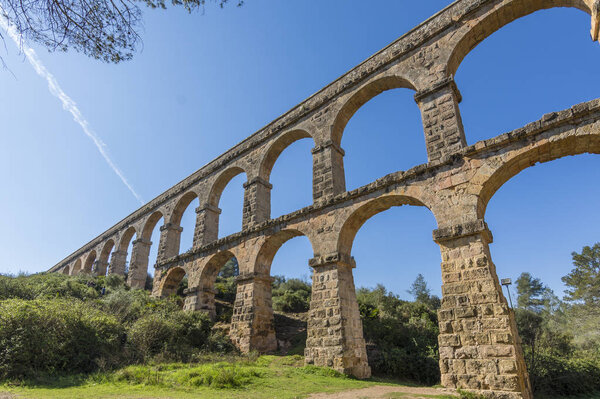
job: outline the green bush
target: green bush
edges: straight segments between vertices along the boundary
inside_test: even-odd
[[[188,361],[194,352],[203,348],[207,342],[210,335],[212,324],[206,314],[197,312],[184,312],[179,311],[170,313],[150,313],[137,320],[128,331],[128,345],[135,360],[146,361],[158,355],[170,360]]]
[[[533,389],[536,394],[572,396],[590,394],[600,392],[600,362],[598,359],[574,358],[566,358],[551,355],[544,353],[539,353],[539,365],[530,376],[533,385]]]
[[[69,372],[88,372],[95,369],[100,358],[104,364],[116,362],[115,356],[119,356],[125,331],[114,317],[79,301],[59,299],[29,300],[12,299],[0,301],[0,379],[14,379],[31,378],[44,373]]]
[[[439,330],[436,311],[429,304],[418,302],[407,302],[399,299],[391,293],[387,293],[384,287],[380,286],[372,290],[362,288],[358,290],[357,295],[365,339],[369,343],[368,350],[369,364],[375,374],[392,376],[426,384],[434,384],[440,381],[438,343],[438,334]]]
[[[278,311],[299,313],[308,311],[309,309],[311,293],[311,286],[306,282],[299,279],[291,279],[287,280],[282,277],[276,277],[272,289],[272,298],[273,308]]]
[[[30,300],[40,298],[75,298],[83,300],[98,298],[101,287],[94,278],[86,275],[74,276],[68,276],[56,273],[42,274],[27,276],[21,276],[13,277],[0,275],[0,300],[5,299],[28,299]]]
[[[143,290],[132,290],[118,289],[113,291],[109,291],[99,302],[102,309],[116,316],[120,322],[130,325],[146,314],[155,313],[165,314],[180,311],[179,305],[172,299],[163,299],[151,298],[148,292]]]

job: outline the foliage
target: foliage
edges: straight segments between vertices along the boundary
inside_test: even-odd
[[[515,311],[517,326],[521,338],[525,358],[533,389],[536,394],[551,395],[568,395],[591,394],[600,391],[600,342],[597,325],[600,320],[600,310],[593,302],[568,304],[562,301],[538,279],[524,272],[517,280],[518,302],[519,307]],[[574,255],[575,268],[570,275],[577,275],[577,285],[584,286],[594,277],[583,278],[584,273],[576,272],[590,263]],[[581,253],[589,255],[590,248],[586,247]],[[572,293],[567,293],[567,300],[573,300]],[[563,278],[565,282],[574,280]]]
[[[364,335],[367,342],[376,348],[369,353],[369,363],[374,373],[392,376],[428,384],[436,384],[440,378],[438,362],[439,357],[437,339],[438,333],[437,312],[427,304],[420,302],[408,302],[401,300],[392,293],[388,293],[384,287],[380,285],[373,289],[360,288],[357,292],[357,297],[363,325]]]
[[[142,23],[142,13],[136,0],[123,0],[116,2],[109,0],[61,0],[52,2],[39,0],[24,2],[17,0],[1,0],[0,5],[0,22],[8,21],[16,33],[51,50],[66,51],[70,48],[96,59],[117,63],[131,58],[141,40],[138,32]],[[184,7],[188,12],[204,7],[206,0],[170,0],[171,5]],[[166,9],[168,0],[142,0],[148,7]],[[216,0],[222,8],[229,0]],[[238,6],[242,4],[243,0],[237,0]]]
[[[572,254],[574,269],[567,275],[562,278],[563,281],[568,288],[565,300],[572,302],[580,302],[589,307],[600,308],[600,242],[591,247],[585,246],[580,254],[573,252]]]
[[[310,300],[312,289],[311,285],[304,281],[299,279],[291,279],[287,280],[281,276],[276,276],[272,286],[272,296],[273,308],[277,311],[298,313],[309,311]]]
[[[419,273],[415,280],[411,285],[411,289],[406,292],[412,295],[416,302],[427,304],[436,309],[440,308],[441,303],[440,299],[436,296],[431,295],[431,291],[428,287],[423,275]]]
[[[188,361],[195,350],[204,347],[210,334],[212,325],[206,314],[198,312],[170,312],[165,314],[157,313],[150,313],[138,319],[131,327],[128,334],[128,345],[138,361],[147,361],[161,354],[163,358],[180,361]]]
[[[542,297],[547,288],[542,283],[540,279],[532,277],[530,273],[524,273],[521,274],[516,281],[517,291],[517,303],[519,308],[526,309],[536,312],[540,312],[544,305],[544,301]]]
[[[6,276],[0,275],[0,300],[5,299],[31,299],[54,298],[58,297],[63,298],[71,298],[83,300],[97,298],[99,295],[100,288],[93,278],[85,275],[80,275],[76,277],[71,277],[56,273],[51,273],[47,274],[38,274],[30,276],[21,275],[16,277]]]
[[[31,377],[39,373],[66,372],[88,372],[95,369],[99,358],[110,359],[120,353],[125,330],[118,322],[115,317],[76,300],[52,299],[39,299],[33,300],[12,299],[0,301],[0,379],[15,379]]]

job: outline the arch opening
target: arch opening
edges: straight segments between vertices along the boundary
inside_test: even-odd
[[[184,278],[188,275],[185,269],[181,267],[170,268],[162,282],[161,286],[160,297],[169,297],[173,295],[179,295],[183,294],[181,286],[184,281]]]
[[[581,253],[585,246],[592,246],[598,242],[600,215],[597,211],[600,192],[598,185],[589,183],[600,179],[600,157],[594,154],[583,154],[572,157],[564,157],[532,167],[526,167],[502,178],[504,182],[493,194],[485,210],[485,219],[494,236],[494,241],[490,246],[490,252],[499,278],[511,278],[513,283],[510,287],[512,300],[526,365],[529,370],[534,392],[540,391],[539,369],[532,365],[544,361],[550,356],[568,362],[572,359],[585,357],[587,353],[597,353],[600,348],[597,332],[598,319],[596,311],[590,313],[586,307],[571,303],[565,306],[566,286],[562,278],[568,275],[574,268],[572,252]],[[522,320],[539,320],[534,330],[539,338],[533,341],[530,328]],[[558,341],[548,341],[553,337],[563,337]],[[519,298],[519,293],[524,293],[523,298]],[[537,293],[535,278],[539,287]]]
[[[367,347],[367,357],[373,373],[377,375],[394,373],[395,377],[409,379],[426,384],[436,384],[440,378],[438,342],[439,332],[437,314],[441,301],[440,249],[432,239],[432,231],[438,227],[432,212],[416,199],[404,196],[391,196],[374,199],[357,208],[346,220],[341,230],[338,251],[353,256],[355,267],[352,271],[363,329],[363,334]],[[401,368],[393,366],[403,364]]]
[[[92,250],[88,255],[85,262],[83,266],[82,272],[85,273],[91,274],[92,273],[92,269],[97,256],[95,250]]]
[[[600,83],[596,66],[600,60],[597,44],[589,40],[589,11],[583,0],[558,0],[546,2],[526,1],[510,2],[513,6],[509,13],[506,5],[492,13],[469,30],[456,45],[448,64],[448,74],[453,75],[462,93],[461,113],[468,144],[496,136],[501,133],[519,128],[549,112],[567,109],[574,105],[598,97],[595,89]]]
[[[270,218],[276,218],[310,205],[313,201],[312,185],[313,171],[313,161],[311,151],[315,144],[311,136],[305,130],[296,130],[286,133],[276,140],[269,148],[262,159],[259,176],[273,186],[270,192]]]
[[[247,176],[244,170],[238,167],[233,167],[221,174],[213,186],[209,198],[209,205],[216,209],[220,209],[220,215],[216,215],[216,236],[219,238],[241,231],[242,227],[244,207],[244,185],[247,181]]]
[[[128,281],[129,285],[133,288],[142,288],[151,291],[153,286],[154,266],[157,263],[161,236],[160,229],[158,227],[164,225],[164,216],[162,211],[154,211],[146,221],[142,227],[141,242],[132,241],[134,244],[131,249],[131,258],[129,266]]]
[[[196,223],[196,210],[200,205],[198,197],[195,193],[188,193],[187,198],[182,198],[172,217],[171,222],[172,223],[182,228],[180,236],[179,246],[177,252],[179,254],[186,252],[195,246],[194,238]]]
[[[273,313],[273,324],[277,345],[277,352],[282,355],[303,355],[306,347],[307,333],[307,322],[312,294],[312,270],[308,265],[308,260],[314,256],[314,250],[308,237],[296,230],[284,230],[270,238],[263,246],[259,254],[257,264],[261,273],[269,274],[272,278],[271,289],[271,297]]]
[[[78,258],[73,265],[70,272],[70,275],[78,275],[82,268],[82,263],[81,258]]]
[[[369,91],[365,94],[358,93],[359,100],[350,100],[339,116],[333,131],[333,140],[338,140],[345,154],[343,162],[347,191],[363,186],[391,173],[401,170],[407,170],[419,164],[427,163],[427,154],[421,114],[419,107],[414,99],[414,91],[409,87],[392,85],[384,90]]]
[[[239,264],[237,259],[230,251],[224,251],[218,253],[211,258],[201,270],[198,284],[200,301],[200,310],[209,314],[211,318],[224,323],[231,323],[234,305],[236,298],[237,285],[236,278],[239,274]]]
[[[111,255],[115,249],[115,242],[113,238],[107,240],[101,250],[99,257],[99,268],[101,268],[95,272],[100,276],[105,276],[108,272],[108,267]]]

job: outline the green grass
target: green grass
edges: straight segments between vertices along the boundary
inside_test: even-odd
[[[367,387],[373,385],[390,385],[389,382],[378,380],[361,381],[346,377],[330,369],[308,366],[303,366],[303,358],[299,356],[276,357],[272,356],[262,356],[254,360],[243,358],[214,362],[214,358],[196,364],[181,364],[175,363],[126,367],[117,371],[87,375],[59,377],[47,377],[25,382],[18,385],[0,385],[0,392],[7,392],[25,398],[128,398],[204,398],[208,399],[263,398],[301,398],[316,392],[330,392]]]

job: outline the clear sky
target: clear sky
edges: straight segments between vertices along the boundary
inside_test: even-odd
[[[145,10],[144,47],[132,61],[117,65],[104,64],[75,53],[51,53],[34,46],[42,62],[77,105],[95,133],[106,143],[111,156],[143,200],[149,201],[450,3],[446,0],[405,1],[307,0],[247,0],[243,8],[207,6],[205,12],[188,14],[179,9]],[[8,40],[0,52],[9,69],[0,72],[0,178],[1,184],[0,273],[39,272],[50,267],[139,207],[139,203],[115,174],[97,150],[13,44]],[[542,114],[600,97],[600,46],[590,40],[590,16],[576,9],[554,9],[536,13],[500,29],[469,54],[457,72],[456,81],[463,95],[461,111],[469,144],[498,135],[540,118]],[[529,168],[505,184],[490,201],[485,219],[496,238],[490,249],[500,277],[515,277],[527,270],[562,295],[561,277],[571,270],[571,252],[600,241],[600,156],[582,155]],[[426,208],[404,207],[391,209],[370,219],[358,233],[353,249],[356,285],[371,287],[381,283],[405,299],[411,282],[422,272],[435,294],[441,294],[440,250],[430,237],[437,223]],[[410,91],[400,89],[382,93],[358,111],[347,126],[342,143],[348,190],[359,187],[387,174],[427,162],[419,110]],[[311,141],[305,138],[288,148],[277,162],[272,175],[272,217],[276,217],[311,203]],[[306,238],[297,238],[285,244],[275,258],[272,273],[294,277],[309,275],[307,260],[313,253]],[[240,230],[243,176],[232,181],[223,194],[220,237]],[[195,202],[184,215],[181,251],[191,248]],[[150,264],[155,262],[158,233],[154,233]]]

